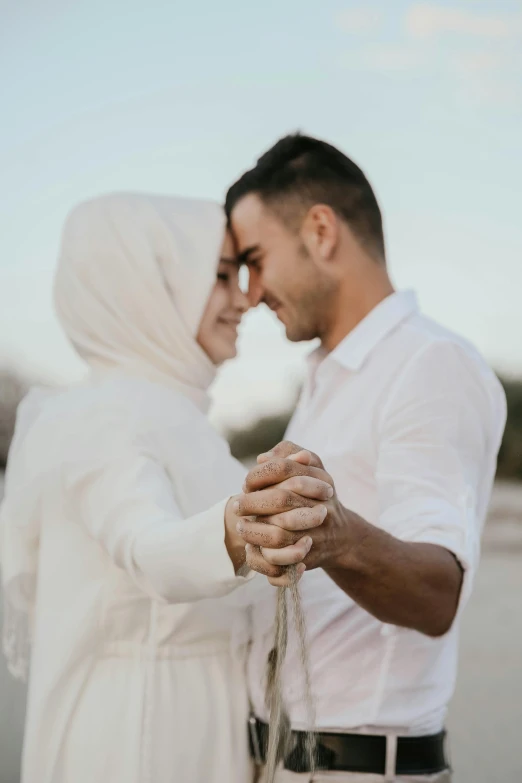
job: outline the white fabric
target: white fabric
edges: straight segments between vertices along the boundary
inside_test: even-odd
[[[367,520],[403,540],[438,544],[454,552],[466,570],[460,606],[468,599],[479,557],[480,536],[489,499],[506,412],[504,395],[499,382],[472,346],[418,313],[414,294],[404,292],[387,297],[328,357],[317,351],[311,358],[311,372],[286,437],[320,455],[335,481],[341,502]],[[318,728],[335,731],[360,730],[378,733],[421,734],[440,731],[455,684],[459,618],[445,637],[433,639],[412,630],[384,625],[356,604],[320,568],[303,574],[301,590],[308,631],[312,685],[316,701]],[[249,687],[257,717],[267,720],[262,673],[272,641],[268,623],[275,609],[270,601],[254,610],[254,636],[248,669]],[[285,698],[294,728],[306,727],[298,653],[290,640],[283,678]]]
[[[215,280],[219,253],[225,230],[225,216],[222,208],[214,202],[200,200],[135,194],[113,194],[82,203],[69,216],[63,232],[59,264],[55,279],[55,307],[64,330],[78,353],[92,366],[125,368],[133,373],[157,378],[184,391],[205,405],[207,388],[215,376],[215,367],[194,339],[209,295]]]
[[[64,391],[31,393],[20,408],[0,515],[2,577],[6,596],[19,614],[23,609],[32,620],[32,649],[22,783],[105,783],[244,782],[251,774],[246,732],[247,704],[244,669],[245,616],[236,601],[223,597],[246,580],[236,576],[224,544],[224,499],[240,489],[245,470],[231,457],[227,444],[210,426],[202,410],[211,373],[194,340],[197,322],[179,308],[178,269],[186,302],[201,312],[215,276],[224,223],[218,205],[161,201],[170,223],[158,207],[158,222],[146,208],[146,223],[133,199],[112,197],[107,204],[111,218],[105,235],[104,212],[92,203],[73,215],[73,229],[66,228],[62,263],[57,280],[57,301],[62,321],[75,347],[97,368],[84,385]],[[141,226],[149,245],[129,228],[134,221]],[[165,282],[169,281],[169,297],[161,297]],[[186,262],[198,271],[182,274]],[[155,274],[156,264],[163,267],[162,277]],[[90,242],[92,255],[81,255]]]
[[[276,772],[275,783],[388,783],[384,776],[364,773],[360,774],[347,772],[317,772],[313,776],[308,773],[294,773],[287,770],[281,769]],[[422,776],[397,776],[391,779],[391,783],[451,783],[451,774],[448,770],[437,774]],[[266,783],[266,775],[264,769],[256,783]]]

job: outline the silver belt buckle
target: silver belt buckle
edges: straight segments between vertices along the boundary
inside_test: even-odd
[[[249,725],[249,730],[252,743],[254,754],[254,760],[256,765],[261,766],[263,763],[259,738],[256,719],[254,715],[250,714],[248,721]]]

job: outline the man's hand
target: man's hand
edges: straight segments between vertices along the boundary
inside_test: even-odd
[[[236,498],[236,512],[241,518],[237,529],[247,546],[247,562],[250,568],[268,576],[273,585],[288,585],[287,564],[305,561],[299,569],[300,574],[306,568],[324,566],[331,554],[337,551],[333,545],[334,521],[341,508],[336,498],[332,477],[325,471],[320,459],[314,454],[290,442],[282,442],[273,451],[258,458],[258,465],[249,472],[244,485],[244,494]]]

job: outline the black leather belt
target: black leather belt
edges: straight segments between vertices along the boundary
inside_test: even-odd
[[[320,732],[315,734],[317,745],[315,769],[320,770],[343,771],[362,773],[385,774],[387,737],[378,735],[326,733]],[[404,737],[397,737],[396,775],[426,775],[435,774],[449,768],[444,749],[445,730],[435,735]],[[305,743],[306,733],[301,731],[292,731],[292,748],[284,760],[284,768],[297,773],[310,772]],[[249,723],[251,756],[257,764],[265,764],[268,744],[268,725],[252,716]]]

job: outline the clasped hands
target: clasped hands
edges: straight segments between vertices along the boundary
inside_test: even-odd
[[[266,576],[273,586],[287,586],[289,582],[288,565],[296,565],[299,576],[308,568],[334,566],[338,551],[338,529],[343,523],[343,508],[337,498],[333,481],[317,455],[285,440],[271,451],[258,457],[257,464],[247,475],[242,493],[231,498],[227,506],[226,521],[229,528],[233,526],[245,549],[247,566]]]

